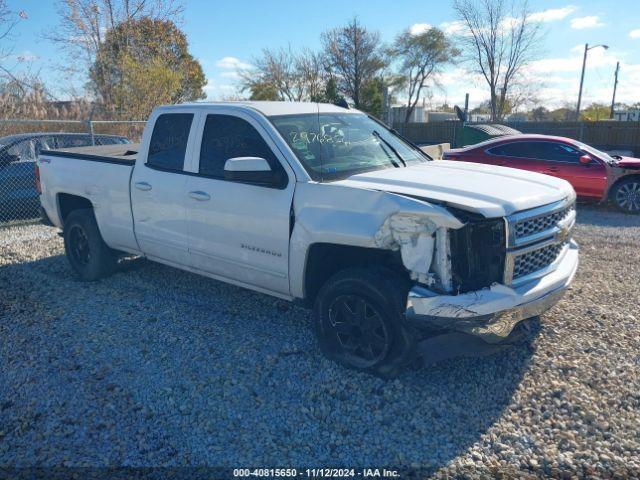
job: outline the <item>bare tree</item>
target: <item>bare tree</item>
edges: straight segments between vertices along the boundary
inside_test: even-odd
[[[521,75],[518,75],[512,82],[508,97],[506,102],[509,108],[509,112],[507,112],[505,107],[505,113],[516,113],[522,110],[533,109],[542,102],[539,96],[543,84],[525,78]]]
[[[38,74],[31,71],[29,59],[22,55],[16,55],[13,31],[19,22],[28,18],[24,11],[14,11],[9,8],[5,0],[0,0],[0,118],[41,118],[52,108],[51,96],[45,87]]]
[[[8,7],[6,0],[0,0],[0,79],[11,82],[24,91],[29,85],[26,81],[26,77],[14,73],[16,65],[8,65],[14,56],[13,31],[17,24],[22,20],[28,18],[23,11],[15,12]]]
[[[408,123],[424,89],[435,75],[441,71],[443,66],[454,61],[460,52],[452,44],[442,31],[436,28],[431,28],[425,32],[414,35],[407,29],[398,36],[389,51],[391,56],[400,60],[399,72],[408,96],[404,124]]]
[[[296,62],[296,69],[298,73],[299,80],[305,93],[305,100],[316,101],[324,101],[327,81],[329,80],[330,74],[326,60],[321,53],[314,52],[308,49],[304,49],[297,55]]]
[[[260,57],[253,59],[253,68],[244,70],[238,72],[242,80],[242,88],[251,92],[252,98],[267,100],[280,100],[289,101],[318,100],[324,92],[327,78],[327,68],[320,55],[304,48],[300,53],[294,52],[290,47],[277,50],[264,49]]]
[[[242,79],[243,79],[243,89],[253,90],[259,85],[268,85],[277,93],[277,100],[296,101],[300,101],[304,94],[299,73],[296,67],[298,61],[296,56],[290,46],[287,48],[282,48],[278,50],[273,50],[266,48],[262,50],[262,56],[254,59],[252,69],[239,72]]]
[[[526,0],[519,2],[519,0],[455,0],[454,7],[460,21],[466,26],[466,31],[461,35],[460,40],[470,61],[475,65],[475,69],[485,78],[490,90],[490,107],[492,121],[498,121],[503,118],[510,89],[515,78],[520,74],[522,69],[537,53],[537,44],[540,38],[540,28],[539,23],[532,21]]]
[[[252,91],[264,85],[269,87],[269,92],[274,92],[278,100],[298,101],[302,97],[302,93],[299,87],[299,79],[295,68],[296,58],[290,46],[286,49],[272,50],[267,48],[263,49],[261,57],[254,58],[253,63],[253,68],[238,72],[243,80],[243,89],[248,89]]]
[[[339,90],[352,99],[356,108],[361,108],[363,87],[380,75],[386,64],[381,51],[381,41],[378,33],[369,31],[361,25],[357,18],[353,18],[347,25],[324,32],[321,37],[326,57],[329,65],[336,76],[338,83]]]

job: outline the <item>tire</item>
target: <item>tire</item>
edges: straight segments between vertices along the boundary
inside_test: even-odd
[[[83,281],[94,281],[112,274],[115,270],[117,262],[117,254],[105,244],[100,233],[92,209],[79,209],[71,212],[65,221],[63,233],[66,256],[72,268]]]
[[[408,281],[392,271],[386,269],[352,268],[337,273],[326,282],[316,297],[314,308],[315,318],[315,332],[322,352],[330,359],[349,368],[370,373],[387,378],[393,378],[415,359],[415,331],[403,323],[409,285]]]
[[[615,186],[611,194],[611,199],[618,210],[628,214],[640,214],[640,178],[634,177],[622,181]]]

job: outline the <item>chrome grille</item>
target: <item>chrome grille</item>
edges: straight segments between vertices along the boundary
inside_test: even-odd
[[[516,213],[506,218],[507,230],[507,248],[505,261],[504,284],[513,285],[531,280],[540,275],[544,275],[562,254],[570,241],[576,215],[574,202],[567,199],[555,203]]]
[[[515,238],[518,239],[531,236],[545,231],[550,229],[557,225],[557,223],[566,218],[571,213],[574,208],[574,204],[572,204],[562,210],[528,219],[522,220],[515,224],[514,228]]]
[[[514,260],[513,275],[513,280],[520,278],[545,268],[552,264],[558,257],[564,247],[568,243],[556,243],[516,256]]]

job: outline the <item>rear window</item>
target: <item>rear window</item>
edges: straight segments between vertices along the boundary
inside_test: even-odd
[[[9,147],[7,152],[9,156],[9,163],[24,161],[32,161],[35,159],[35,155],[34,146],[32,140],[27,139],[16,143],[10,147]]]
[[[519,157],[528,158],[532,155],[528,143],[522,142],[516,143],[510,143],[497,146],[492,148],[488,150],[491,154],[496,155],[502,156]]]
[[[125,137],[100,136],[99,136],[95,136],[95,145],[109,145],[124,144],[129,143],[128,139]]]
[[[91,137],[88,135],[79,135],[75,136],[56,136],[57,148],[66,148],[81,147],[91,145]]]
[[[162,114],[157,118],[150,141],[149,152],[147,160],[147,165],[163,170],[182,171],[183,167],[189,134],[193,118],[193,114],[185,113],[174,113],[170,114]]]

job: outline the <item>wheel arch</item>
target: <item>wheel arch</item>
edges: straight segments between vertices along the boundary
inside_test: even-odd
[[[613,183],[609,188],[608,193],[608,197],[611,198],[611,196],[618,185],[623,182],[632,179],[636,179],[634,180],[640,181],[640,171],[637,172],[631,173],[630,173],[623,175],[616,179]]]
[[[76,210],[83,209],[89,209],[93,210],[94,207],[92,203],[88,198],[73,194],[63,193],[57,193],[57,202],[59,218],[63,226],[70,213]]]
[[[319,291],[329,278],[338,272],[349,268],[360,267],[382,267],[391,270],[408,279],[409,273],[403,264],[399,251],[385,249],[364,247],[320,242],[309,245],[306,258],[304,272],[304,290],[303,305],[311,307]]]

